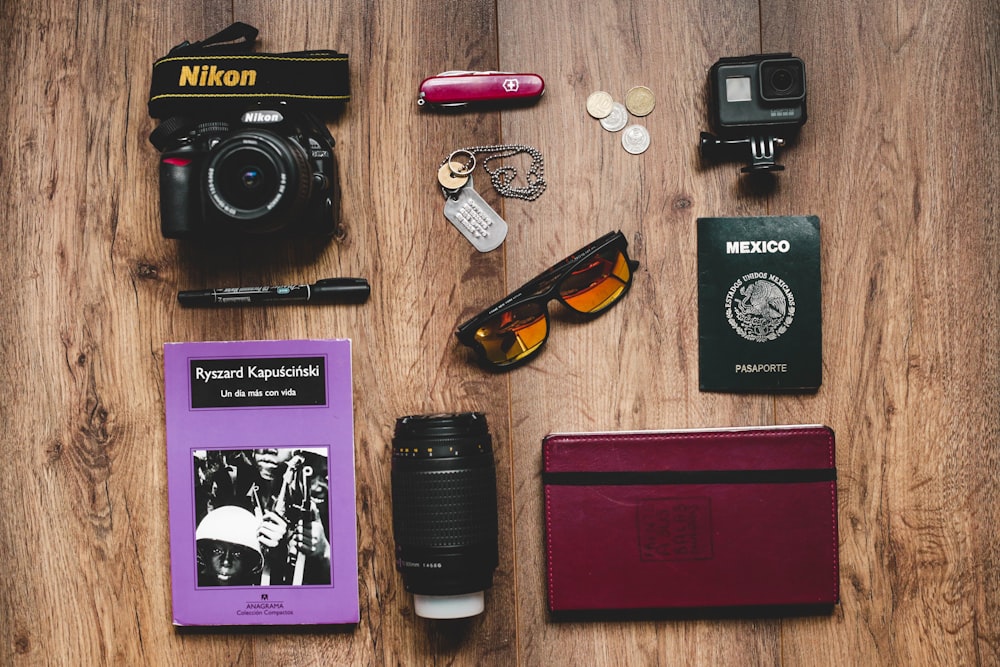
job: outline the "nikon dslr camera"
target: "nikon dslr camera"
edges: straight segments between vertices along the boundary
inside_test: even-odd
[[[744,172],[777,171],[785,168],[775,162],[777,150],[793,142],[800,128],[807,121],[805,65],[802,60],[787,53],[778,53],[740,57],[722,58],[711,67],[709,74],[709,111],[712,128],[718,136],[703,132],[701,136],[701,152],[708,159],[740,159],[750,161]]]
[[[177,239],[232,238],[242,236],[329,237],[334,233],[337,201],[337,185],[333,152],[334,140],[325,126],[311,115],[280,108],[255,108],[233,117],[196,123],[180,117],[167,119],[150,135],[150,140],[162,153],[159,167],[161,230],[164,237]]]

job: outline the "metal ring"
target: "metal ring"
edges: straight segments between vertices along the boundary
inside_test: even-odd
[[[476,159],[474,153],[465,149],[461,149],[452,152],[446,160],[446,163],[452,163],[454,157],[461,155],[467,155],[469,159],[465,164],[464,170],[459,171],[454,171],[451,173],[455,176],[464,176],[469,175],[474,171],[476,164]]]

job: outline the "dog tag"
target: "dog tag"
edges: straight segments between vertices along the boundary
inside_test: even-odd
[[[508,228],[506,223],[474,189],[471,175],[466,184],[456,191],[446,192],[446,201],[444,209],[445,216],[479,252],[488,252],[500,246],[506,237]]]

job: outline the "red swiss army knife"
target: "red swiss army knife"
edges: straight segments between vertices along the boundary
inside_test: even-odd
[[[420,85],[417,103],[421,106],[454,107],[472,104],[507,103],[515,102],[523,103],[536,101],[544,91],[544,82],[541,76],[531,73],[517,73],[486,71],[449,71],[424,79]]]

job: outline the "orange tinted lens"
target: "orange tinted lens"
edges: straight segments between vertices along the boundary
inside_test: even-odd
[[[540,347],[547,335],[547,323],[544,306],[532,303],[519,306],[501,313],[480,326],[475,333],[475,339],[483,348],[487,360],[493,364],[502,365],[524,358]]]
[[[590,258],[564,279],[559,288],[559,293],[564,302],[576,311],[583,313],[596,313],[613,304],[624,292],[630,278],[631,270],[623,252],[617,249],[611,248],[603,251]]]

